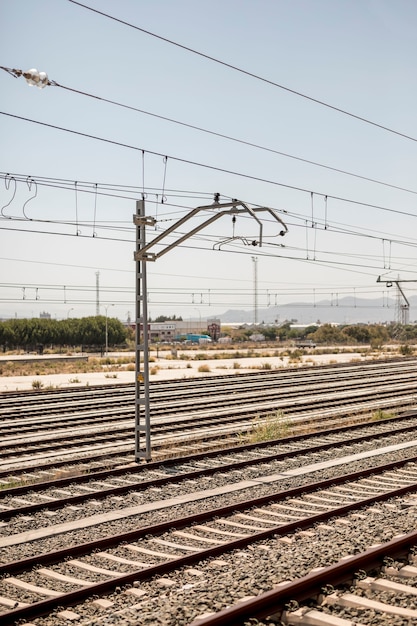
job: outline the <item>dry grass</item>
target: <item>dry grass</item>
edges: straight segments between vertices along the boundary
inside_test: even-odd
[[[0,364],[0,377],[17,376],[29,376],[34,378],[56,374],[65,374],[72,375],[86,373],[104,372],[135,371],[135,356],[127,354],[118,358],[89,356],[87,360],[76,360],[66,361],[58,359],[49,361],[46,359],[33,362],[22,361],[18,359],[6,361],[8,355],[3,355]],[[179,353],[177,359],[187,361],[186,367],[191,369],[191,362],[205,359],[214,361],[220,359],[231,361],[230,368],[237,370],[244,365],[239,361],[247,357],[264,359],[262,364],[251,369],[272,369],[278,366],[273,366],[265,360],[271,358],[280,358],[284,362],[284,358],[288,359],[287,367],[296,367],[303,364],[314,364],[314,355],[337,353],[352,353],[352,348],[327,349],[323,348],[314,350],[314,354],[309,354],[308,363],[302,362],[303,350],[293,350],[283,346],[278,350],[248,348],[235,350],[216,350],[214,346],[205,346],[204,352],[197,348],[189,346],[186,353]],[[369,350],[359,347],[355,350],[363,357],[372,355]],[[162,355],[164,359],[175,361],[173,355],[168,350]],[[157,358],[152,354],[149,358],[149,362],[156,366]],[[380,358],[385,355],[387,351],[376,353],[375,358]],[[198,368],[198,372],[207,372],[211,370]],[[34,381],[33,388],[40,388],[38,383]],[[331,359],[330,364],[336,363],[336,359]],[[62,356],[75,356],[70,353]],[[357,357],[351,360],[359,361]],[[398,353],[398,349],[393,351]]]
[[[256,443],[266,441],[281,439],[287,437],[291,434],[291,421],[284,418],[282,411],[278,411],[274,414],[270,415],[265,418],[257,420],[244,438],[250,443]]]
[[[62,360],[51,361],[21,362],[17,359],[0,363],[0,376],[37,376],[57,374],[77,374],[84,373],[101,372],[108,369],[124,371],[122,370],[134,371],[135,368],[134,357],[108,358],[110,357],[100,358],[92,357],[87,360],[61,361]]]

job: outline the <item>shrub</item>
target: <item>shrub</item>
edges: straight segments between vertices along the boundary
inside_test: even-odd
[[[289,435],[290,425],[290,420],[284,420],[283,415],[281,411],[277,411],[275,415],[268,415],[265,420],[259,421],[254,424],[248,435],[248,439],[250,443],[255,443],[265,441],[280,439]]]
[[[379,421],[389,419],[395,417],[395,414],[392,412],[383,411],[382,409],[377,409],[372,415],[372,420],[375,421]]]
[[[31,384],[33,389],[40,389],[44,386],[41,380],[36,379],[34,380],[33,380]]]
[[[400,346],[399,349],[400,354],[404,356],[412,355],[414,351],[412,347],[409,345],[405,344]]]
[[[198,366],[198,372],[210,372],[210,368],[209,365],[205,364]]]

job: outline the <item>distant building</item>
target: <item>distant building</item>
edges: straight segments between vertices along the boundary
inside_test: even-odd
[[[207,333],[207,326],[205,322],[201,321],[198,322],[194,321],[171,320],[173,321],[159,322],[148,322],[148,332],[150,341],[161,341],[170,342],[175,340],[179,336],[185,336],[190,333]],[[133,323],[129,326],[134,329],[136,325]]]
[[[263,334],[259,333],[255,333],[251,335],[250,335],[249,339],[252,341],[265,341],[265,337]]]
[[[215,342],[219,339],[221,330],[221,320],[218,318],[211,318],[207,320],[207,329],[211,337]]]
[[[51,319],[51,314],[47,312],[41,312],[39,316],[42,319]]]

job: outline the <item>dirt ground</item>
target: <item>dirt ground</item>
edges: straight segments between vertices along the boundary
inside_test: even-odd
[[[243,357],[227,359],[217,359],[213,358],[194,360],[196,352],[181,351],[182,357],[190,356],[190,360],[183,358],[176,359],[169,355],[163,353],[157,356],[153,354],[149,369],[151,381],[156,380],[183,379],[203,376],[208,377],[215,375],[233,375],[244,372],[287,368],[308,365],[312,366],[343,362],[364,361],[374,357],[370,355],[365,356],[358,352],[334,353],[315,355],[306,353],[295,361],[287,356],[269,356]],[[103,367],[103,371],[95,372],[70,373],[38,375],[32,374],[24,376],[0,376],[0,392],[32,389],[37,388],[64,388],[121,383],[133,383],[135,379],[135,372],[123,369],[119,366],[110,364]],[[109,357],[115,359],[121,354],[111,353]]]

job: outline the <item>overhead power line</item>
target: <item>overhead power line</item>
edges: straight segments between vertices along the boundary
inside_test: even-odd
[[[129,110],[161,120],[187,128],[236,143],[294,160],[310,165],[376,184],[382,185],[391,188],[417,195],[417,191],[383,181],[353,172],[294,155],[272,148],[215,131],[148,111],[136,107],[70,87],[61,84],[53,80],[48,80],[47,85],[55,87],[102,102],[125,109]],[[16,77],[26,74],[21,70],[17,70],[10,68],[0,66],[1,69]]]
[[[156,151],[146,150],[140,147],[82,132],[18,115],[0,111],[0,115],[4,115],[8,117],[25,121],[31,123],[61,131],[90,139],[133,150],[142,153],[160,157],[185,164],[208,169],[214,171],[255,181],[304,193],[312,194],[325,198],[347,203],[380,210],[400,215],[406,215],[410,217],[416,217],[416,215],[399,210],[375,204],[328,194],[326,193],[292,185],[227,169],[212,165],[161,153]]]
[[[69,2],[128,27],[160,40],[186,51],[233,70],[249,77],[260,81],[327,108],[360,121],[401,137],[412,141],[417,142],[417,138],[411,136],[343,109],[278,83],[270,79],[261,76],[207,54],[175,41],[157,34],[126,21],[84,4],[75,0],[68,0]]]
[[[331,166],[284,152],[252,142],[247,141],[201,127],[160,115],[108,99],[59,84],[54,81],[52,85],[66,90],[116,106],[137,112],[178,125],[185,127],[243,145],[271,153],[280,156],[325,169],[338,173],[398,190],[417,195],[417,191],[406,188],[383,181]]]

